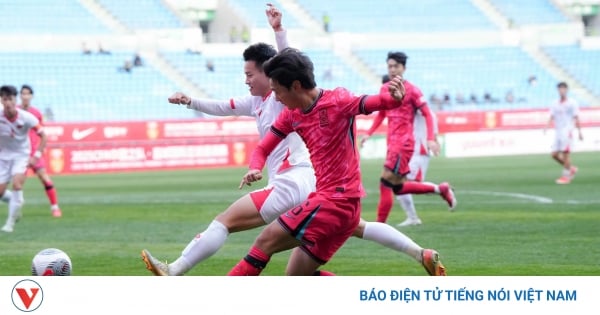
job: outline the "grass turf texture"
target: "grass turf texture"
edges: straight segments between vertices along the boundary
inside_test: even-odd
[[[600,228],[600,196],[598,188],[600,169],[597,165],[598,153],[575,153],[574,162],[581,170],[571,185],[557,185],[553,182],[561,172],[548,155],[455,159],[433,158],[427,179],[432,182],[449,181],[454,187],[459,202],[455,213],[448,212],[445,202],[435,195],[414,197],[417,210],[424,224],[420,226],[403,228],[403,232],[423,246],[438,249],[449,275],[600,275]],[[58,190],[63,217],[59,219],[52,218],[44,191],[37,178],[28,178],[25,189],[24,216],[11,234],[0,233],[0,275],[7,276],[29,275],[31,259],[40,249],[56,247],[68,252],[73,262],[73,275],[99,276],[103,275],[126,276],[150,275],[140,258],[139,251],[146,247],[158,258],[173,261],[195,235],[206,227],[215,216],[241,195],[265,182],[238,191],[237,187],[245,168],[90,175],[54,176],[54,182]],[[411,258],[371,242],[352,238],[324,268],[340,275],[427,275],[422,267]],[[188,275],[225,275],[245,254],[260,229],[231,234],[225,246],[214,256],[194,268]],[[363,203],[363,218],[374,221],[378,195],[378,186],[382,160],[366,160],[362,162],[364,184],[368,193]],[[262,275],[283,275],[289,251],[274,256]],[[396,203],[388,222],[394,225],[404,219],[404,212]],[[507,196],[498,193],[526,194]]]

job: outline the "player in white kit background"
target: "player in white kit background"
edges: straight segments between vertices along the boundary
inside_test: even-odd
[[[579,140],[583,140],[583,136],[580,125],[579,116],[579,107],[577,102],[573,99],[568,97],[568,86],[565,82],[561,82],[556,86],[559,94],[559,99],[550,109],[550,118],[548,124],[549,128],[553,123],[555,131],[555,137],[552,148],[552,158],[558,162],[562,167],[562,171],[561,175],[556,181],[557,184],[569,184],[579,169],[571,163],[571,153],[574,142],[573,132],[576,127]]]
[[[420,111],[417,110],[413,123],[415,143],[415,149],[409,163],[410,172],[407,176],[407,180],[423,182],[425,180],[432,152],[427,147],[427,126],[424,118]],[[400,227],[423,224],[416,211],[412,194],[402,194],[395,197],[407,215],[406,220],[396,225]],[[429,111],[434,121],[434,133],[437,139],[438,129],[437,117],[434,111]]]
[[[13,232],[15,223],[21,218],[21,211],[24,201],[23,193],[22,189],[26,179],[26,172],[29,165],[35,165],[41,156],[46,144],[47,139],[38,119],[32,114],[17,107],[17,89],[13,86],[4,85],[0,89],[0,96],[3,107],[3,113],[0,117],[0,196],[4,196],[10,182],[12,185],[12,192],[8,202],[8,214],[6,222],[1,230],[8,233]],[[36,151],[31,155],[31,146],[29,137],[29,133],[32,129],[36,131],[41,140]]]
[[[224,244],[229,234],[263,226],[275,220],[283,213],[306,199],[309,194],[315,190],[316,180],[308,151],[302,139],[297,134],[292,133],[276,147],[267,159],[268,185],[264,188],[255,190],[241,197],[215,218],[205,230],[197,235],[185,248],[180,257],[170,264],[163,263],[151,255],[148,250],[142,250],[142,256],[147,268],[156,275],[162,276],[183,275],[196,265],[215,254]],[[262,64],[277,53],[270,45],[259,43],[249,46],[244,52],[244,70],[251,95],[227,100],[193,99],[183,93],[177,92],[169,98],[169,103],[185,105],[189,108],[217,116],[249,116],[255,118],[261,140],[270,131],[270,127],[284,107],[272,92],[269,80],[262,70]],[[355,236],[375,242],[411,256],[423,266],[430,275],[445,275],[445,270],[436,251],[422,248],[405,235],[388,225],[376,222],[367,222],[363,220],[355,232]],[[272,6],[268,6],[266,14],[275,33],[278,50],[288,47],[286,33],[281,24],[281,12]],[[318,272],[319,275],[329,275],[329,272]]]

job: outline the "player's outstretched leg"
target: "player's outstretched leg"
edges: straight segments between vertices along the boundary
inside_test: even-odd
[[[181,256],[172,263],[166,264],[157,259],[153,259],[148,250],[142,250],[142,258],[147,267],[153,274],[163,276],[172,276],[183,275],[195,266],[215,254],[225,243],[230,233],[247,230],[265,225],[265,222],[253,201],[249,193],[236,201],[226,210],[217,216],[206,229],[194,237],[183,250]]]
[[[426,194],[435,193],[440,195],[447,203],[451,212],[456,206],[457,202],[453,190],[450,185],[446,182],[441,183],[438,185],[428,182],[423,182],[407,181],[399,185],[395,185],[393,190],[396,195],[411,194]]]
[[[421,264],[430,275],[442,276],[446,275],[444,267],[439,258],[439,254],[434,249],[424,249],[403,233],[386,224],[378,222],[369,222],[361,220],[353,235],[357,237],[375,242],[386,247],[406,254],[414,259]]]
[[[9,201],[9,209],[7,219],[5,225],[0,229],[4,232],[10,233],[14,231],[14,226],[19,219],[22,215],[21,209],[24,202],[22,190],[13,190],[12,195]]]

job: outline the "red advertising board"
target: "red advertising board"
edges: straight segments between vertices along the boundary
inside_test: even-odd
[[[45,127],[49,140],[49,148],[45,154],[49,172],[55,174],[115,171],[233,166],[247,165],[249,155],[258,142],[258,134],[255,121],[250,118],[235,118],[231,119],[212,119],[169,121],[125,122],[71,123],[48,123]],[[543,128],[547,125],[549,116],[548,110],[527,110],[511,111],[437,112],[440,133],[467,132],[495,130],[510,130]],[[586,108],[581,110],[580,118],[583,126],[600,126],[600,108]],[[375,115],[356,117],[358,134],[363,134],[370,128]],[[385,120],[376,133],[385,133],[388,127]]]
[[[87,173],[146,170],[221,167],[228,166],[241,166],[248,165],[251,152],[256,147],[257,141],[210,143],[188,141],[187,143],[153,143],[149,142],[137,144],[125,142],[106,145],[94,144],[79,147],[75,146],[65,146],[61,147],[51,146],[46,153],[47,168],[50,173],[55,174]]]

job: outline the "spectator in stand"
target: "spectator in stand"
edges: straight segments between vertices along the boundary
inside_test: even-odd
[[[130,73],[133,67],[132,62],[129,60],[125,60],[123,66],[118,68],[118,71],[123,72],[125,72]]]
[[[82,53],[85,55],[90,55],[92,53],[90,49],[87,47],[87,43],[86,42],[82,42]]]
[[[330,17],[327,12],[325,12],[322,17],[322,22],[324,31],[328,33],[330,32]]]
[[[467,103],[465,98],[463,94],[460,92],[458,92],[455,97],[455,100],[456,104],[462,105]]]
[[[511,104],[515,102],[515,98],[512,90],[508,90],[505,96],[505,102]]]
[[[477,95],[475,93],[471,93],[470,98],[470,103],[473,104],[477,104],[479,103]]]
[[[244,26],[241,32],[241,39],[243,43],[249,43],[250,41],[250,33],[249,29],[245,26]]]
[[[140,54],[136,52],[133,59],[133,66],[135,67],[139,67],[143,66],[143,63]]]
[[[212,60],[207,60],[206,63],[206,67],[207,71],[211,72],[215,72],[215,68],[214,63]]]
[[[110,55],[111,54],[110,51],[106,50],[103,48],[101,43],[99,41],[98,46],[98,54]]]

